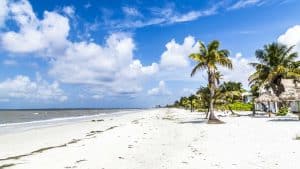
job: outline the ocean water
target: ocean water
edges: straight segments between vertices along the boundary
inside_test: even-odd
[[[100,118],[106,116],[110,116],[124,114],[133,112],[138,109],[55,109],[46,109],[44,110],[0,110],[0,134],[13,131],[25,130],[30,129],[41,127],[50,126],[85,120],[96,118]]]

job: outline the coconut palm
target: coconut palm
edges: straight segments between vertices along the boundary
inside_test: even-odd
[[[278,43],[273,43],[265,46],[264,45],[264,49],[260,49],[256,51],[255,55],[259,62],[257,63],[249,63],[257,70],[249,78],[249,82],[251,86],[263,87],[266,89],[272,89],[274,93],[278,96],[285,90],[281,82],[282,78],[291,78],[297,80],[300,78],[300,71],[299,67],[300,65],[300,61],[294,61],[299,55],[295,52],[291,52],[294,46],[288,47],[285,45]]]
[[[201,42],[199,42],[199,53],[191,53],[189,57],[197,63],[195,67],[193,69],[190,76],[194,76],[199,70],[205,70],[207,71],[208,79],[208,87],[210,92],[209,103],[209,120],[213,120],[215,122],[220,122],[220,120],[215,116],[214,111],[214,99],[216,88],[216,84],[218,73],[218,69],[217,65],[223,66],[232,69],[232,63],[230,59],[228,58],[229,54],[229,50],[219,50],[220,45],[219,41],[214,40],[206,46]]]
[[[190,111],[193,112],[196,106],[196,100],[198,99],[196,95],[193,94],[188,97],[190,105]]]
[[[205,112],[206,116],[206,118],[208,118],[209,106],[210,92],[208,87],[200,87],[198,91],[196,93],[199,99],[200,105],[200,107],[206,109],[207,111]]]
[[[242,88],[242,84],[240,82],[236,82],[228,81],[230,82],[225,82],[219,86],[219,88],[220,92],[219,92],[221,96],[219,96],[220,98],[225,104],[222,105],[227,109],[229,109],[232,114],[235,114],[230,105],[231,104],[237,101],[241,101],[242,99],[242,92],[245,90]]]

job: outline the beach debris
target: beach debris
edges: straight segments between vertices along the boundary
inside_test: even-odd
[[[90,120],[93,122],[101,122],[105,120],[103,119],[99,119],[95,120]]]
[[[124,159],[124,157],[119,156],[118,158],[120,159]]]
[[[106,131],[111,130],[117,127],[120,127],[118,126],[112,126],[108,128],[104,131]]]
[[[96,131],[91,131],[85,135],[88,136],[86,137],[93,136],[96,134],[101,133],[104,131],[98,130]]]
[[[9,164],[5,164],[0,166],[0,169],[8,168],[9,167],[15,166],[17,164],[11,163]]]
[[[128,148],[133,148],[133,145],[128,145]]]
[[[77,160],[76,163],[80,163],[88,160],[84,159],[80,159],[82,160]]]
[[[134,120],[130,123],[134,124],[138,124],[140,122],[138,120]]]
[[[300,134],[297,134],[295,138],[295,140],[300,140]]]

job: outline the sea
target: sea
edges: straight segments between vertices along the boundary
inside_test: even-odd
[[[124,114],[130,113],[140,110],[138,109],[33,109],[31,110],[28,109],[24,110],[0,110],[0,134],[7,133],[15,132],[33,129],[37,128],[46,127],[65,124],[70,123],[81,121],[94,119],[98,119],[102,117],[113,116],[118,116]]]

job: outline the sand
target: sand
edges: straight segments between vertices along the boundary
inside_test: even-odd
[[[127,114],[115,117],[106,117],[99,119],[84,121],[56,126],[40,128],[14,133],[0,135],[0,168],[23,169],[62,169],[66,168],[99,169],[196,169],[202,168],[207,169],[263,169],[300,169],[300,140],[295,139],[300,133],[300,121],[296,121],[292,118],[284,118],[261,116],[255,117],[245,116],[235,117],[229,116],[219,117],[227,123],[217,125],[207,124],[202,113],[191,113],[185,110],[175,109],[152,109],[150,110],[142,110],[135,113]]]

